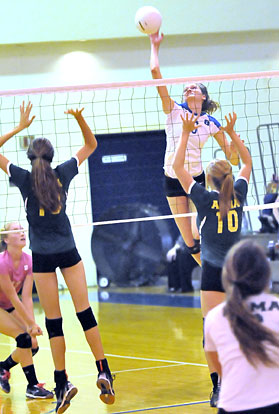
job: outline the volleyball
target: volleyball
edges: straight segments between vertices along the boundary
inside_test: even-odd
[[[153,34],[157,32],[160,28],[162,21],[162,17],[160,13],[155,7],[149,6],[144,6],[139,9],[136,13],[135,18],[135,22],[136,26],[142,33],[149,34]]]

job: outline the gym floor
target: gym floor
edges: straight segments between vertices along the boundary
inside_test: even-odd
[[[64,320],[64,330],[67,347],[67,372],[70,380],[79,390],[66,413],[78,414],[88,412],[98,414],[151,413],[166,414],[216,413],[217,410],[209,407],[209,395],[212,388],[202,346],[202,322],[198,292],[187,294],[168,294],[165,286],[122,288],[111,287],[105,290],[89,289],[90,301],[99,324],[104,348],[112,371],[116,376],[114,384],[116,395],[115,405],[106,406],[99,400],[99,391],[96,386],[97,369],[74,311],[73,305],[67,292],[61,293],[61,304]],[[0,414],[46,414],[55,412],[55,400],[29,400],[25,399],[26,380],[20,367],[16,366],[11,371],[11,394],[5,394],[0,390]],[[53,374],[53,366],[48,338],[44,325],[44,315],[39,303],[35,301],[35,312],[37,323],[44,329],[44,335],[39,338],[40,351],[34,359],[37,375],[40,382],[45,382],[48,389],[54,389]],[[14,347],[14,340],[1,335],[0,340],[0,358],[5,359]]]

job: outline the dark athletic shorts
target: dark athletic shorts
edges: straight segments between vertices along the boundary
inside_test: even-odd
[[[223,289],[221,277],[222,273],[222,268],[213,266],[209,262],[203,261],[202,264],[201,286],[201,290],[206,291],[211,291],[224,292],[224,289]]]
[[[172,178],[165,175],[164,181],[164,185],[165,195],[168,197],[176,197],[183,196],[188,197],[189,195],[185,192],[178,179]],[[192,178],[200,184],[205,187],[205,174],[204,172],[198,176]]]
[[[218,410],[218,414],[262,414],[278,414],[279,412],[279,403],[277,403],[272,405],[254,409],[248,410],[236,411],[230,412],[232,411],[227,411],[221,408]]]
[[[13,307],[12,308],[6,309],[4,309],[6,312],[11,313],[16,309]]]
[[[72,249],[72,250],[60,253],[52,254],[40,254],[32,252],[32,257],[33,273],[47,273],[54,272],[58,266],[61,269],[71,267],[77,264],[81,259],[81,258],[76,248]]]

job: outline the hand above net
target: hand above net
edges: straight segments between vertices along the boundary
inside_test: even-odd
[[[80,109],[75,109],[75,110],[71,108],[71,109],[66,110],[64,113],[67,114],[73,115],[76,119],[82,116],[82,113],[84,109],[84,107]]]
[[[28,103],[25,109],[25,103],[23,100],[22,105],[20,105],[20,118],[19,127],[18,125],[19,130],[22,130],[30,126],[33,121],[35,118],[35,116],[32,116],[31,120],[30,118],[30,114],[33,106],[30,101]]]
[[[225,116],[225,119],[227,123],[228,124],[224,127],[221,126],[220,129],[223,131],[228,132],[226,133],[230,134],[234,131],[234,127],[237,117],[236,113],[234,111],[233,114],[229,113],[229,120],[227,116]]]
[[[153,45],[158,47],[158,49],[160,45],[164,38],[164,34],[159,32],[159,29],[158,32],[151,34],[149,36],[151,44],[153,44]]]

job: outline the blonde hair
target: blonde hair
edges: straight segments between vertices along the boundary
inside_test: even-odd
[[[7,234],[5,233],[1,233],[0,236],[0,252],[4,252],[2,251],[7,250],[7,245],[5,241],[6,237],[7,239]],[[4,225],[4,226],[1,230],[1,232],[5,232],[10,230],[11,226],[13,223],[14,222],[9,222]]]
[[[231,206],[231,202],[232,198],[235,198],[234,185],[232,173],[232,169],[231,165],[228,161],[215,159],[210,162],[206,169],[207,175],[209,175],[214,186],[219,192],[219,201],[220,213],[222,220],[226,217]]]

